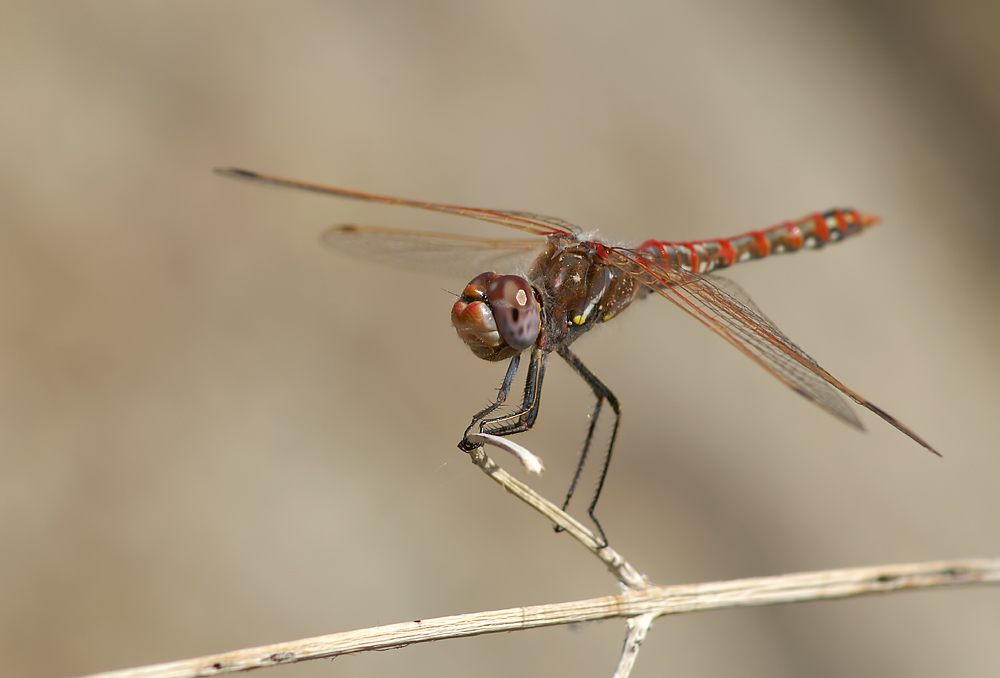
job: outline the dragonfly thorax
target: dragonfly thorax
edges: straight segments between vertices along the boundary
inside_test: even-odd
[[[553,348],[570,343],[593,326],[606,322],[626,309],[637,296],[641,286],[631,276],[601,260],[599,250],[581,243],[572,243],[567,246],[565,240],[553,238],[533,266],[530,277],[542,292],[546,311],[546,343]]]
[[[535,294],[528,282],[523,277],[485,272],[470,281],[452,308],[451,320],[459,336],[479,358],[492,361],[498,361],[510,358],[534,344],[539,334],[541,321],[541,310]]]

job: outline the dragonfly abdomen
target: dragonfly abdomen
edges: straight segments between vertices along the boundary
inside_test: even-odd
[[[653,255],[655,259],[685,270],[703,273],[730,266],[735,263],[757,259],[776,254],[823,247],[829,242],[836,242],[878,223],[878,219],[851,209],[835,209],[822,213],[816,213],[797,221],[788,222],[759,231],[753,231],[730,238],[687,242],[645,241],[639,249]]]

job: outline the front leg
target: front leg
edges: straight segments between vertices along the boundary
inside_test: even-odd
[[[501,436],[506,436],[527,431],[534,425],[539,409],[541,388],[548,352],[536,347],[532,351],[526,379],[523,402],[517,411],[492,418],[486,418],[504,403],[509,393],[513,379],[519,366],[520,354],[512,358],[495,402],[476,414],[466,431],[458,447],[467,453],[482,444],[468,441],[468,436],[478,424],[478,432]]]

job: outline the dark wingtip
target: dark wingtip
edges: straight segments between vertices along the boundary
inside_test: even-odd
[[[900,428],[900,430],[928,451],[940,458],[943,458],[942,454],[924,440],[906,428]]]
[[[256,172],[232,167],[217,167],[213,170],[218,175],[228,176],[250,178],[258,178],[259,176]]]
[[[357,226],[348,224],[349,225],[338,225],[325,230],[320,236],[320,242],[326,246],[336,249],[341,240],[338,236],[346,233],[348,234],[355,233],[359,230]]]
[[[859,396],[846,388],[842,388],[841,390],[859,404],[875,414],[895,428],[938,457],[944,456],[912,430],[897,419],[869,401]]]

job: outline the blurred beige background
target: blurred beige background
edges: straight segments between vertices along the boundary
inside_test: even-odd
[[[461,220],[241,184],[212,175],[215,165],[234,165],[357,189],[475,206],[521,209],[560,216],[621,241],[726,237],[833,206],[854,206],[883,216],[882,226],[843,245],[738,267],[730,273],[786,332],[843,381],[917,429],[946,455],[938,460],[869,414],[863,436],[803,401],[667,302],[651,299],[576,345],[579,355],[619,394],[626,415],[600,513],[613,544],[657,583],[684,583],[813,569],[1000,554],[1000,458],[995,427],[1000,399],[997,266],[1000,201],[1000,5],[986,2],[507,2],[4,2],[0,6],[0,659],[4,676],[57,677],[168,660],[396,621],[611,594],[617,586],[596,561],[493,486],[454,447],[471,414],[491,399],[504,370],[474,359],[448,325],[451,296],[466,280],[415,276],[344,259],[321,248],[317,235],[334,222],[368,223],[504,236],[503,229]],[[658,620],[639,660],[636,676],[987,676],[1000,671],[1000,590],[967,589],[687,616]],[[620,648],[624,624],[611,622],[434,644],[271,670],[274,676],[610,675]],[[538,428],[519,439],[544,457],[549,471],[534,485],[557,500],[567,487],[592,401],[584,385],[558,360],[550,368]]]

